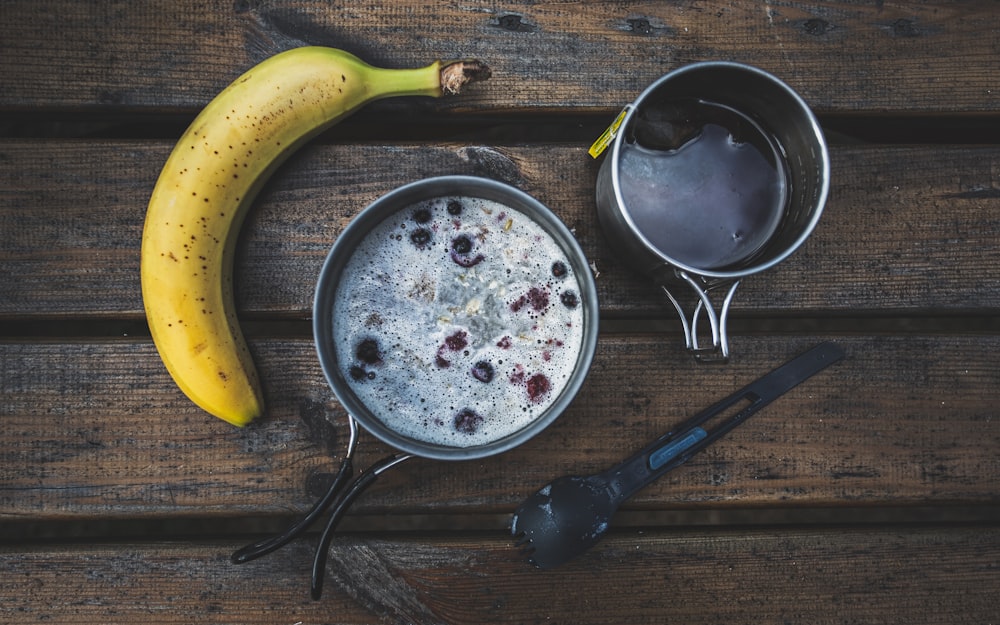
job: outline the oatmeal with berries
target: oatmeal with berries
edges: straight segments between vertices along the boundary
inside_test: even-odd
[[[562,249],[542,227],[522,213],[492,201],[452,196],[417,203],[386,219],[364,237],[344,269],[334,298],[333,335],[337,359],[351,389],[378,419],[398,433],[422,441],[451,446],[486,444],[518,431],[547,409],[557,398],[576,367],[583,336],[583,314],[578,280]]]

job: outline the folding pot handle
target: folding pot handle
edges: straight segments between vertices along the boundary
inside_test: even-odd
[[[730,305],[740,281],[736,280],[731,282],[725,281],[704,285],[700,283],[684,271],[677,271],[676,276],[693,289],[697,297],[690,317],[681,302],[669,289],[665,284],[661,286],[680,317],[685,337],[685,345],[700,362],[727,362],[729,357],[729,348],[727,330],[727,319]],[[704,315],[708,319],[709,325],[710,347],[699,341],[698,320]],[[724,288],[725,292],[720,309],[717,313],[710,297],[710,292]]]

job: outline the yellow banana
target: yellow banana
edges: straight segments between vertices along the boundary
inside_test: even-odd
[[[249,70],[213,99],[191,124],[170,154],[158,179],[148,205],[141,246],[141,284],[145,310],[154,343],[171,376],[186,395],[204,410],[237,426],[245,425],[263,412],[263,399],[256,371],[236,318],[232,287],[233,255],[240,225],[257,192],[274,169],[301,144],[370,101],[391,96],[415,95],[434,96],[456,92],[467,82],[490,76],[488,68],[476,61],[432,64],[418,69],[393,70],[373,67],[344,51],[321,47],[303,47],[277,54]]]

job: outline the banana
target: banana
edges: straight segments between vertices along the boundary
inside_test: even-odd
[[[233,296],[233,258],[239,229],[251,203],[267,178],[298,146],[370,101],[387,97],[409,95],[437,96],[457,93],[465,83],[489,77],[489,69],[479,61],[437,62],[419,69],[386,69],[374,67],[344,51],[325,47],[301,47],[277,54],[246,72],[210,102],[181,137],[168,158],[153,189],[147,209],[141,245],[141,284],[143,300],[151,335],[162,360],[178,387],[202,409],[234,425],[244,426],[263,412],[263,398],[257,372],[237,320]]]

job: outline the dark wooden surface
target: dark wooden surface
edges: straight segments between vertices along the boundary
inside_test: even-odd
[[[258,2],[85,3],[35,0],[3,3],[0,19],[0,622],[113,623],[991,623],[1000,615],[1000,251],[1000,37],[1000,12],[992,1],[871,3],[643,2],[378,3]],[[324,599],[309,600],[307,571],[315,534],[250,565],[229,564],[231,550],[289,523],[314,501],[305,483],[335,468],[347,439],[345,416],[323,379],[311,341],[309,317],[317,271],[339,232],[368,202],[407,181],[454,172],[508,181],[545,202],[571,227],[597,271],[603,327],[593,368],[576,402],[542,435],[503,455],[467,463],[415,461],[386,476],[357,503],[331,550]],[[681,348],[678,324],[661,294],[615,258],[597,224],[593,196],[597,166],[585,150],[619,109],[662,73],[692,61],[718,59],[750,62],[783,77],[816,109],[830,142],[833,174],[828,206],[816,234],[786,262],[741,284],[731,313],[733,360],[725,366],[699,366]],[[194,114],[238,73],[277,51],[308,43],[340,47],[387,67],[414,67],[436,58],[479,57],[494,69],[494,78],[451,100],[410,99],[378,102],[301,150],[268,183],[247,220],[237,255],[236,297],[269,402],[268,416],[242,431],[201,412],[178,391],[162,366],[145,327],[139,285],[139,244],[146,202],[165,157]],[[821,340],[837,341],[848,359],[796,389],[719,443],[627,502],[605,542],[561,570],[538,572],[519,559],[505,531],[512,510],[527,494],[559,475],[601,470],[698,410]],[[358,453],[361,467],[387,453],[386,446],[363,434]]]
[[[932,529],[760,530],[619,531],[596,547],[592,557],[551,572],[526,571],[505,542],[492,534],[466,533],[451,537],[345,536],[331,553],[332,577],[346,592],[335,592],[315,603],[303,595],[300,576],[279,559],[263,560],[252,568],[229,565],[228,554],[241,544],[231,540],[81,545],[3,549],[5,579],[0,590],[7,614],[17,619],[14,607],[29,605],[22,593],[32,594],[26,621],[168,623],[237,622],[250,624],[297,623],[447,622],[452,623],[686,623],[874,623],[919,622],[991,623],[996,615],[995,587],[981,582],[996,574],[997,528],[948,526]],[[308,561],[311,551],[299,544],[290,546],[283,559]],[[267,580],[267,591],[260,591],[261,579]]]

